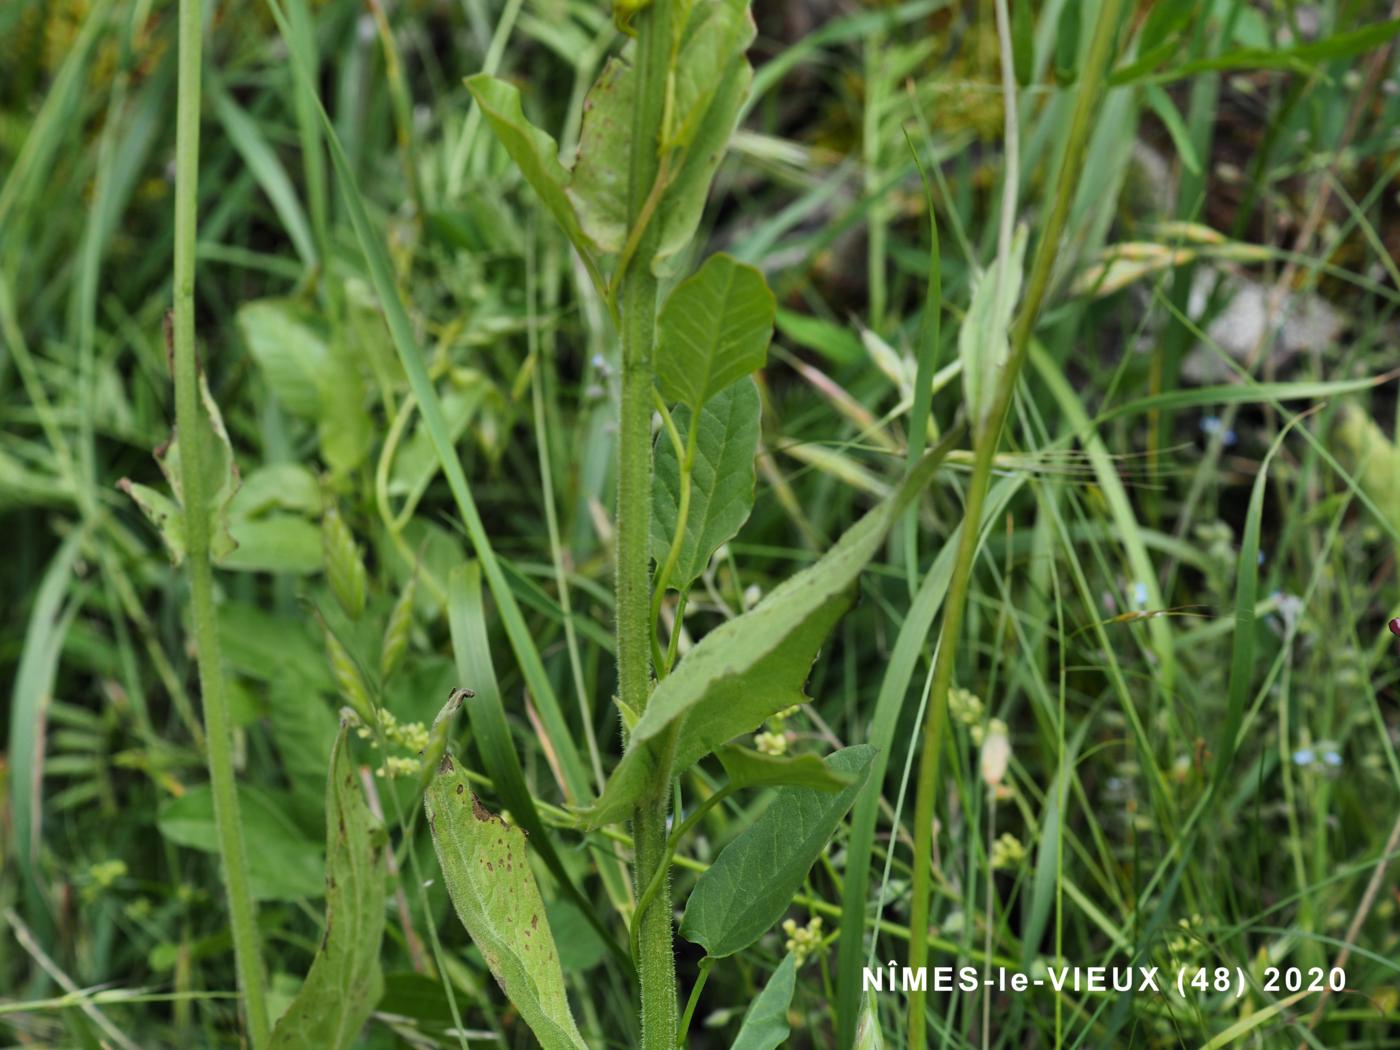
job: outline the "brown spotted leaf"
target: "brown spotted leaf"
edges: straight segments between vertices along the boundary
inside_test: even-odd
[[[545,1050],[585,1050],[586,1046],[576,1026],[568,1004],[560,962],[539,890],[528,862],[525,831],[503,821],[483,807],[450,757],[444,758],[425,795],[425,805],[444,880],[457,914],[500,985]]]

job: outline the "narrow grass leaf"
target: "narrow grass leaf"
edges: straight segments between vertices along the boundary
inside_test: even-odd
[[[769,979],[763,990],[753,1001],[745,1015],[731,1050],[774,1050],[785,1043],[791,1030],[786,1016],[795,990],[796,976],[796,958],[789,952]]]
[[[530,835],[533,847],[562,887],[606,943],[619,957],[622,951],[596,913],[596,909],[582,895],[554,847],[552,836],[544,825],[523,774],[502,703],[486,628],[480,568],[476,562],[456,567],[449,576],[447,610],[452,643],[459,679],[475,693],[465,704],[477,748],[499,798],[517,822]]]
[[[954,431],[919,463],[898,490],[849,529],[820,560],[776,587],[753,609],[708,633],[658,686],[632,732],[623,757],[597,802],[580,816],[593,828],[626,818],[633,804],[656,778],[683,771],[700,758],[742,733],[750,732],[773,713],[803,701],[802,686],[823,642],[854,599],[855,583],[866,563],[878,552],[892,524],[933,475],[958,436]],[[675,748],[664,746],[674,732]]]
[[[545,1050],[587,1050],[568,1005],[558,954],[538,887],[528,862],[525,832],[484,809],[449,756],[444,758],[425,795],[425,808],[444,880],[457,914],[499,984]]]
[[[868,774],[875,751],[868,745],[856,745],[831,754],[823,763],[835,773],[853,778],[838,794],[806,787],[783,788],[760,817],[725,848],[711,867],[701,875],[688,901],[680,929],[681,936],[703,947],[710,956],[723,959],[755,943],[787,910],[811,867],[854,802]]]
[[[677,590],[686,590],[704,573],[715,551],[737,534],[752,511],[756,478],[755,459],[760,433],[761,398],[751,379],[733,384],[708,401],[700,411],[683,544],[668,583]],[[665,561],[670,550],[680,508],[681,469],[675,450],[664,431],[656,442],[653,490],[652,549],[659,564]],[[683,435],[690,425],[693,410],[683,405],[675,413],[675,424]]]
[[[696,273],[673,289],[658,318],[656,375],[659,388],[668,400],[685,404],[694,411],[731,384],[763,367],[772,334],[776,302],[761,272],[723,253],[710,256]]]
[[[327,857],[325,882],[326,912],[322,940],[302,987],[271,1033],[270,1050],[342,1050],[352,1045],[384,990],[379,958],[385,923],[385,839],[379,822],[370,811],[348,750],[348,722],[343,720],[332,750],[326,789]]]

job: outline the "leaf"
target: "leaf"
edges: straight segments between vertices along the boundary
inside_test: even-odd
[[[1062,86],[1073,84],[1077,78],[1078,70],[1078,56],[1081,33],[1081,3],[1067,3],[1061,10],[1057,27],[1054,67],[1055,79]]]
[[[616,254],[622,250],[628,233],[629,180],[635,76],[631,67],[622,58],[611,58],[587,94],[576,162],[566,192],[584,234],[602,253]]]
[[[980,430],[990,409],[1000,374],[1009,355],[1009,331],[1012,314],[1020,293],[1027,230],[1022,226],[1017,231],[1009,260],[999,260],[974,279],[971,301],[959,334],[959,353],[961,362],[965,408],[975,434]]]
[[[304,517],[287,514],[270,514],[256,518],[234,518],[229,523],[229,532],[237,547],[219,562],[222,569],[308,575],[320,571],[322,562],[321,539],[318,529]]]
[[[693,140],[684,152],[679,169],[666,190],[661,211],[661,229],[651,267],[656,276],[669,275],[676,258],[691,242],[699,225],[715,173],[726,153],[742,107],[748,97],[753,77],[752,68],[741,53],[730,60],[721,77],[720,86]]]
[[[1344,461],[1355,469],[1361,488],[1382,511],[1396,529],[1400,529],[1400,448],[1388,440],[1381,428],[1361,409],[1352,403],[1344,403],[1335,430],[1335,440]]]
[[[313,421],[319,418],[321,407],[320,377],[327,367],[328,350],[323,331],[311,315],[290,301],[278,299],[263,299],[246,303],[237,310],[237,323],[250,353],[262,372],[273,395],[283,407],[296,416]]]
[[[861,1010],[855,1037],[854,1050],[884,1050],[885,1044],[874,997],[867,992],[862,998]]]
[[[714,174],[725,153],[752,80],[752,71],[743,53],[755,35],[752,19],[743,0],[711,0],[693,5],[682,38],[683,51],[674,84],[673,123],[664,143],[671,174],[655,219],[661,224],[655,255],[649,263],[655,271],[689,244],[698,226]],[[611,60],[587,94],[578,158],[567,192],[585,233],[601,252],[618,253],[623,249],[629,230],[628,164],[624,160],[632,153],[632,120],[636,75],[625,55]]]
[[[200,372],[198,383],[201,403],[204,410],[200,415],[201,423],[206,425],[198,446],[204,461],[201,466],[207,486],[209,553],[217,564],[234,550],[236,543],[228,529],[229,507],[240,484],[231,446],[220,411],[209,390],[206,377]],[[142,512],[158,530],[174,565],[181,565],[187,550],[180,461],[182,444],[177,433],[173,430],[171,438],[154,452],[155,458],[173,494],[174,499],[154,489],[122,479],[117,486],[132,498]]]
[[[1029,86],[1033,79],[1035,23],[1029,0],[1014,0],[1011,18],[1010,34],[1012,39],[1013,63],[1016,82],[1022,88]]]
[[[760,272],[723,253],[710,256],[695,274],[674,288],[661,310],[657,324],[657,382],[664,397],[697,410],[720,391],[764,366],[777,303]]]
[[[787,1014],[795,990],[796,958],[789,952],[775,971],[762,991],[754,1000],[746,1014],[731,1050],[774,1050],[786,1041],[790,1033]]]
[[[761,401],[754,382],[741,380],[708,401],[699,414],[695,459],[692,466],[690,499],[680,555],[668,581],[676,590],[686,590],[704,573],[714,552],[736,535],[750,515],[754,502],[756,453],[760,431]],[[663,563],[670,552],[679,512],[680,490],[680,465],[673,445],[663,430],[656,442],[653,494],[652,547],[657,563]],[[675,412],[675,424],[684,435],[690,425],[691,410],[683,406]]]
[[[466,79],[465,84],[480,107],[488,123],[520,171],[585,260],[592,266],[592,253],[580,226],[579,218],[565,191],[570,175],[559,160],[557,143],[551,136],[531,123],[524,115],[519,91],[515,87],[482,72]]]
[[[326,792],[327,858],[325,882],[326,914],[322,941],[300,991],[276,1025],[269,1044],[271,1050],[340,1050],[351,1045],[384,991],[379,956],[385,923],[385,891],[384,840],[381,827],[367,806],[348,748],[348,722],[343,720],[332,751]]]
[[[849,529],[821,559],[775,588],[755,608],[708,633],[657,687],[631,734],[626,751],[596,803],[580,815],[590,829],[626,818],[634,803],[656,778],[682,772],[700,758],[742,733],[751,732],[773,713],[803,701],[802,686],[824,640],[852,602],[858,574],[879,549],[892,523],[932,476],[958,435],[954,430],[919,462],[896,492]],[[675,733],[674,756],[667,757],[666,739]]]
[[[1166,91],[1154,83],[1145,89],[1144,97],[1149,106],[1162,122],[1169,134],[1185,169],[1197,176],[1202,172],[1201,164],[1190,138],[1190,134],[1179,112]]]
[[[353,357],[343,341],[333,340],[327,352],[323,369],[318,374],[319,407],[318,414],[318,437],[321,456],[334,475],[349,474],[365,460],[375,440],[375,426],[365,405],[365,383]]]
[[[665,134],[663,148],[685,147],[694,139],[725,78],[727,64],[737,55],[742,55],[753,41],[756,31],[749,9],[749,0],[720,0],[696,4],[685,28],[675,69],[671,122]]]
[[[783,788],[758,820],[725,847],[711,867],[700,876],[688,900],[680,931],[684,938],[702,946],[711,957],[722,958],[737,953],[757,941],[787,910],[811,867],[854,802],[876,752],[870,745],[858,745],[830,754],[824,764],[835,773],[853,778],[839,794],[803,787]]]
[[[286,814],[292,805],[283,793],[266,792],[246,785],[238,785],[238,802],[245,840],[256,847],[248,850],[249,881],[256,900],[296,900],[319,897],[323,891],[323,860],[319,846],[308,839]],[[214,855],[219,852],[211,789],[203,784],[161,805],[156,824],[163,837],[175,844]]]
[[[443,876],[455,910],[495,978],[545,1049],[572,1048],[587,1050],[569,1009],[559,958],[536,881],[527,861],[525,833],[484,809],[449,756],[444,758],[425,795],[425,806]]]
[[[833,793],[850,784],[852,777],[833,770],[815,755],[775,756],[735,745],[726,745],[717,749],[716,756],[729,778],[730,784],[739,787],[794,786]]]

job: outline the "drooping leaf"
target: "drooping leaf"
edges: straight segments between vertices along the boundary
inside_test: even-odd
[[[868,745],[855,745],[828,756],[824,763],[835,773],[853,778],[838,794],[806,787],[781,788],[773,802],[750,827],[727,845],[710,868],[701,875],[688,901],[680,929],[681,936],[703,947],[709,955],[720,959],[749,947],[781,918],[811,867],[854,802],[876,751]]]
[[[959,354],[961,363],[965,407],[975,433],[981,427],[990,408],[1000,374],[1009,355],[1009,333],[1012,314],[1020,293],[1027,230],[1023,226],[1017,230],[1009,260],[997,260],[973,282],[971,302],[959,333]]]
[[[954,430],[919,462],[896,492],[849,529],[821,559],[774,589],[753,609],[708,633],[658,686],[631,733],[626,751],[597,802],[580,816],[592,828],[626,818],[637,798],[657,778],[680,772],[733,737],[752,731],[775,712],[803,701],[802,686],[824,640],[853,600],[855,580],[867,562],[878,552],[891,525],[932,476],[958,435]],[[673,754],[663,745],[671,732],[677,734]]]
[[[525,833],[484,809],[450,756],[444,758],[425,795],[425,807],[444,880],[456,911],[491,972],[545,1050],[587,1050],[569,1009],[558,955],[539,890],[527,859]]]
[[[320,847],[308,838],[287,815],[293,804],[284,794],[239,784],[238,803],[246,841],[257,846],[248,850],[249,883],[255,900],[296,900],[319,897],[323,891],[324,865]],[[200,785],[161,805],[157,818],[157,828],[168,841],[209,854],[219,853],[211,789]]]
[[[602,253],[616,254],[622,250],[628,234],[629,177],[635,80],[631,66],[622,58],[612,58],[606,65],[586,96],[577,160],[567,186],[567,198],[585,235]]]
[[[759,271],[721,253],[709,257],[696,273],[673,289],[659,315],[657,331],[658,346],[656,368],[658,385],[665,398],[698,409],[727,386],[763,367],[774,324],[775,298]]]
[[[482,72],[466,79],[465,83],[480,107],[488,123],[522,174],[574,245],[591,264],[592,257],[580,227],[579,218],[565,193],[570,174],[559,161],[557,144],[551,136],[531,123],[524,115],[519,91],[515,87]]]
[[[754,382],[746,380],[732,385],[707,402],[699,414],[695,460],[692,465],[691,488],[683,544],[668,583],[678,590],[685,590],[704,572],[717,548],[734,537],[747,519],[754,503],[755,458],[760,430],[761,401]],[[680,466],[673,444],[664,432],[657,438],[653,490],[652,549],[658,565],[667,559],[673,540],[680,504]],[[682,405],[673,416],[679,432],[687,434],[693,411]]]
[[[789,952],[769,979],[763,990],[754,1000],[745,1015],[739,1031],[731,1050],[774,1050],[785,1042],[790,1033],[787,1015],[795,989],[796,957]]]
[[[325,884],[326,914],[321,943],[303,985],[272,1033],[270,1050],[341,1050],[350,1046],[384,990],[379,957],[385,922],[385,891],[384,838],[377,819],[370,812],[349,753],[347,722],[343,721],[333,747],[326,791],[327,858]]]
[[[795,786],[831,793],[837,792],[851,783],[852,777],[831,768],[816,755],[780,756],[771,755],[735,745],[725,745],[717,749],[716,756],[729,777],[729,784],[739,787]]]

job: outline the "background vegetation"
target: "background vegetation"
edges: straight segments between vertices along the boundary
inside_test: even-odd
[[[929,1039],[946,1046],[1394,1046],[1399,1028],[1400,658],[1384,624],[1400,610],[1395,306],[1400,300],[1400,95],[1391,49],[1400,11],[1366,2],[1013,3],[1019,124],[1011,163],[993,2],[769,2],[755,5],[754,83],[685,266],[719,250],[760,269],[777,296],[776,335],[756,384],[762,406],[753,515],[701,570],[683,613],[680,653],[812,561],[904,478],[920,376],[932,375],[927,446],[968,416],[958,343],[978,279],[997,259],[1007,201],[1036,237],[1045,227],[1092,33],[1115,10],[1112,57],[988,496],[957,649],[932,838],[930,964],[1243,966],[1246,994],[930,996]],[[355,1046],[534,1045],[521,1011],[499,990],[445,894],[420,799],[444,745],[487,807],[522,812],[490,774],[510,750],[552,834],[558,870],[532,858],[580,1032],[589,1047],[638,1044],[623,829],[582,833],[568,807],[586,805],[621,752],[613,640],[618,337],[587,272],[491,132],[463,77],[485,70],[521,86],[526,112],[573,158],[593,78],[626,39],[594,0],[293,1],[281,26],[263,4],[205,4],[194,331],[240,484],[211,429],[202,479],[236,549],[214,532],[216,630],[269,1016],[294,1001],[338,905],[384,930],[377,968],[318,978],[373,1005]],[[162,513],[175,399],[164,319],[178,293],[176,202],[177,6],[167,0],[20,0],[0,8],[0,575],[0,679],[9,711],[0,777],[0,1030],[18,1046],[238,1046],[243,1028],[210,778],[189,577],[135,501]],[[698,945],[676,940],[682,1006],[700,979],[690,1044],[736,1045],[749,1004],[774,981],[796,980],[772,1030],[789,1046],[831,1046],[852,1028],[906,1046],[905,996],[853,997],[853,966],[908,958],[920,733],[973,455],[965,439],[860,577],[860,600],[821,650],[800,709],[765,725],[758,747],[797,756],[882,741],[883,771],[792,895],[785,922],[711,969]],[[396,352],[376,283],[387,275],[423,356],[480,522],[464,521]],[[673,881],[678,905],[714,858],[774,800],[763,789],[725,796],[683,840]],[[387,826],[388,894],[326,888],[344,837]],[[545,707],[478,575],[495,562],[558,704]],[[1261,987],[1266,965],[1345,967],[1345,993],[1298,998]],[[456,686],[500,695],[507,725],[433,720]],[[681,777],[683,814],[724,782],[712,758]],[[867,939],[841,949],[842,912],[865,916]],[[377,275],[363,253],[361,219],[387,254]],[[331,764],[360,774],[362,792],[336,793]],[[336,735],[342,707],[358,711],[359,731]]]

